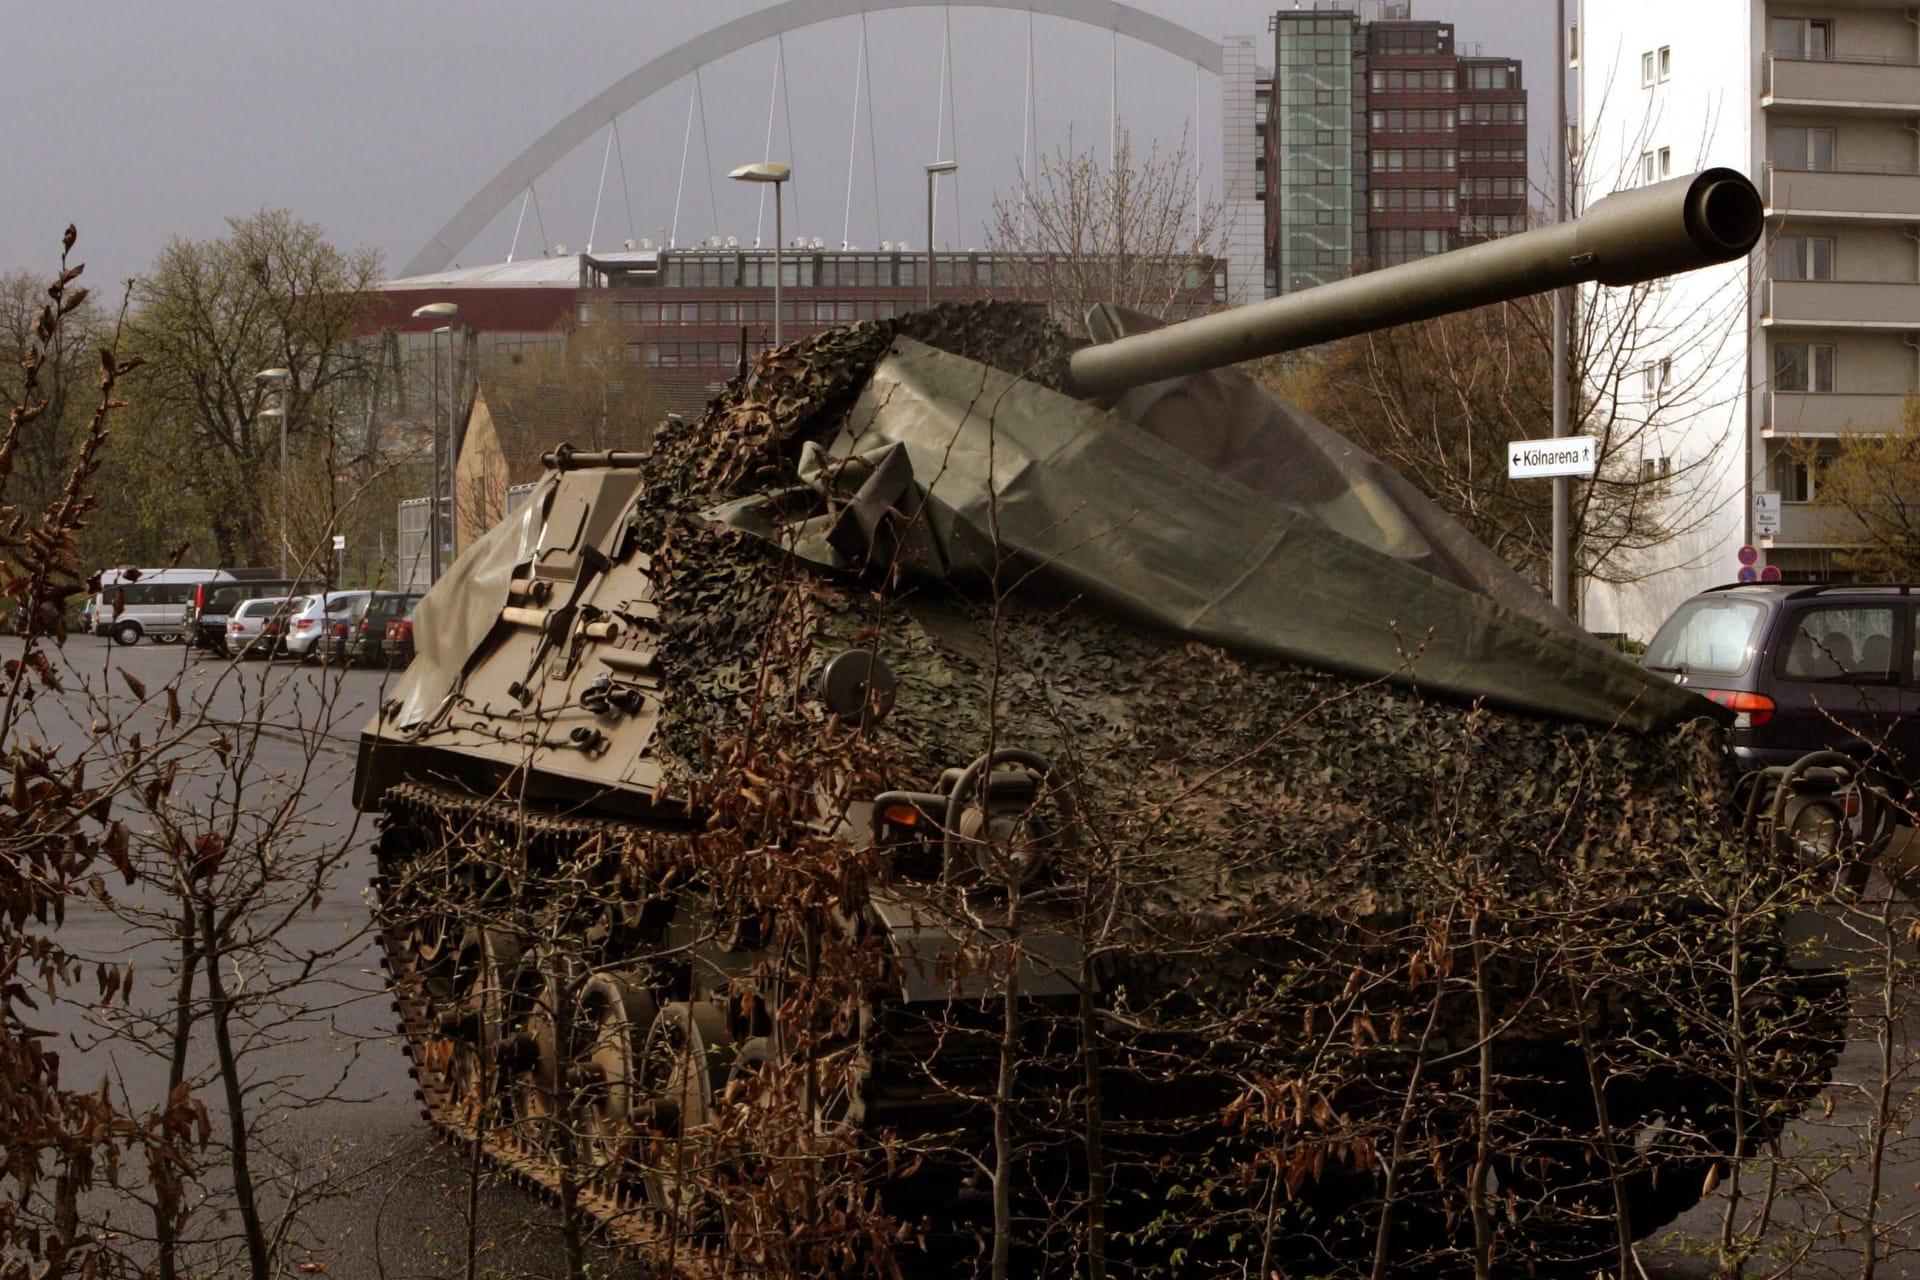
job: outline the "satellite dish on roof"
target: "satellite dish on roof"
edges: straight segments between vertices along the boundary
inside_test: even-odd
[[[555,254],[561,256],[568,254],[568,247],[563,243],[555,243],[554,250]]]
[[[730,235],[726,237],[726,247],[729,249],[738,249],[740,246],[739,236],[735,235]]]
[[[636,247],[636,243],[631,237],[623,241],[624,248],[628,251],[633,251]]]

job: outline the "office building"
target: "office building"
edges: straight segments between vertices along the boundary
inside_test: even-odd
[[[1458,46],[1452,23],[1413,19],[1407,2],[1278,11],[1270,20],[1275,52],[1272,76],[1256,92],[1255,118],[1262,144],[1256,188],[1264,198],[1269,292],[1289,293],[1374,268],[1409,261],[1524,228],[1528,215],[1527,99],[1519,62]]]

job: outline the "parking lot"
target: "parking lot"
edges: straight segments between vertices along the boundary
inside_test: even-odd
[[[305,1015],[250,1029],[255,1109],[276,1119],[262,1142],[273,1154],[262,1163],[310,1196],[294,1235],[337,1276],[459,1275],[469,1194],[464,1160],[435,1141],[421,1119],[369,930],[372,826],[351,807],[351,786],[357,733],[394,677],[386,670],[224,659],[150,641],[127,647],[97,637],[74,637],[54,657],[66,692],[38,697],[27,731],[78,752],[107,721],[150,744],[166,733],[168,684],[181,703],[181,724],[207,742],[224,736],[233,762],[249,754],[238,802],[276,814],[289,855],[331,857],[321,897],[292,913],[274,939],[278,956],[314,959],[304,980]],[[162,930],[130,927],[128,908],[150,907],[113,878],[121,911],[82,901],[69,907],[60,941],[82,957],[135,964],[135,1004],[164,1011],[176,976],[175,949]],[[133,1042],[101,1039],[125,1021],[85,1004],[62,1004],[47,1011],[49,1029],[72,1035],[85,1051],[66,1055],[65,1080],[80,1086],[107,1076],[130,1110],[152,1107],[165,1095],[165,1061]],[[515,1187],[487,1180],[478,1200],[485,1264],[491,1274],[549,1275],[562,1272],[548,1208]],[[236,794],[207,775],[181,783],[188,804],[204,803],[211,825]],[[120,1204],[112,1221],[134,1241],[149,1227],[148,1219]],[[230,977],[243,985],[258,978],[238,963]],[[18,640],[0,640],[0,655],[18,652]]]

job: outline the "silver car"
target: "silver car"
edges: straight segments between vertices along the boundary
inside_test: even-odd
[[[304,603],[304,597],[263,597],[244,601],[235,606],[228,617],[223,641],[227,655],[241,657],[271,657],[278,643],[278,633],[289,608]]]
[[[305,606],[290,615],[284,648],[290,656],[305,659],[312,655],[319,637],[335,623],[354,618],[363,610],[372,593],[367,590],[341,591],[307,597]]]

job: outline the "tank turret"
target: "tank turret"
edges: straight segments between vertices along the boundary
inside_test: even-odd
[[[1782,936],[1799,847],[1754,849],[1731,810],[1722,710],[1599,645],[1402,478],[1229,365],[1234,361],[1582,279],[1623,282],[1739,257],[1759,231],[1752,186],[1720,170],[1603,200],[1581,221],[1152,332],[1117,310],[1095,321],[1115,341],[1077,345],[1033,305],[970,304],[830,330],[765,354],[693,421],[663,423],[648,451],[553,452],[537,490],[464,554],[415,611],[416,658],[362,734],[356,798],[379,816],[379,929],[430,1118],[597,1219],[668,1271],[888,1276],[982,1274],[1377,1273],[1590,1273],[1698,1201],[1726,1163],[1776,1138],[1829,1075],[1845,1010],[1843,979],[1798,967]]]

